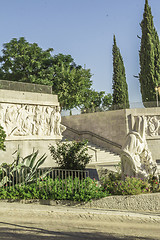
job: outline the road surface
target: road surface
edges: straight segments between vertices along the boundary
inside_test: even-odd
[[[100,209],[85,209],[74,207],[41,205],[33,203],[32,204],[10,203],[1,201],[0,204],[0,240],[49,240],[53,239],[60,240],[82,240],[80,239],[89,240],[99,239],[116,240],[121,239],[128,240],[126,239],[135,240],[153,240],[160,239],[160,213],[137,213],[121,211],[108,211]]]

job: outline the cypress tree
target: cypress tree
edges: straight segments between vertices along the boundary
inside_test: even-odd
[[[160,47],[159,38],[156,30],[154,26],[153,19],[150,6],[148,4],[148,0],[145,0],[145,4],[143,16],[143,19],[140,25],[141,25],[142,34],[141,41],[141,45],[139,54],[140,60],[140,71],[139,78],[142,97],[142,100],[144,104],[145,107],[149,106],[146,102],[156,101],[156,95],[155,88],[160,82]]]
[[[112,83],[113,95],[113,107],[117,109],[125,108],[129,108],[128,90],[128,86],[126,81],[125,68],[123,62],[123,61],[119,48],[117,47],[115,35],[114,34],[113,42],[114,40],[112,52],[113,56],[113,79]]]

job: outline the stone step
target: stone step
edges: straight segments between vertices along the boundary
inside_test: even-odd
[[[120,162],[120,158],[119,155],[116,154],[109,151],[108,150],[91,143],[89,143],[87,144],[88,148],[88,154],[92,156],[92,158],[90,164],[97,163],[95,164],[99,163],[104,164],[102,163],[106,164],[107,163],[111,168],[111,165],[115,166],[114,165],[119,163]],[[73,141],[69,140],[71,141],[64,141],[63,139],[63,142],[71,143]]]

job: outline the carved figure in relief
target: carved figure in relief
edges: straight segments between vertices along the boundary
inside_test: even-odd
[[[58,121],[58,114],[57,115],[56,110],[53,106],[52,111],[50,115],[50,134],[53,135],[54,135],[55,131],[54,132],[56,121]],[[55,119],[56,117],[57,119]]]
[[[121,157],[121,161],[122,177],[124,180],[125,176],[130,176],[144,178],[148,178],[150,174],[154,175],[158,178],[157,170],[157,166],[156,162],[153,161],[151,153],[148,148],[148,147],[145,136],[145,125],[146,127],[145,118],[142,116],[138,116],[134,121],[134,125],[132,131],[127,135],[125,143],[122,149]]]
[[[14,105],[8,105],[7,109],[6,110],[5,117],[5,121],[6,131],[8,135],[13,135],[14,132],[17,128],[17,121],[16,123],[17,117],[17,107]]]
[[[3,103],[5,104],[0,104],[0,123],[4,128],[6,132],[7,136],[27,136],[31,135],[44,136],[48,136],[61,135],[61,134],[65,129],[65,127],[60,124],[61,120],[60,107],[32,105],[20,104],[13,104]]]
[[[28,134],[28,123],[27,119],[28,115],[27,105],[23,104],[22,104],[18,112],[17,121],[17,131],[13,134],[15,135],[24,136]]]
[[[40,106],[36,106],[35,108],[34,123],[35,121],[34,135],[42,135],[43,131],[42,132],[41,117],[42,110]]]
[[[148,133],[151,137],[152,136],[158,135],[159,123],[158,118],[157,120],[156,116],[152,116],[154,117],[148,117]]]
[[[50,135],[50,117],[51,111],[50,113],[50,108],[51,107],[47,106],[44,111],[44,135]]]
[[[25,124],[24,123],[23,129],[25,133],[25,135],[32,135],[33,133],[34,124],[33,117],[34,117],[33,108],[32,106],[26,106],[26,115],[24,120]]]
[[[4,129],[6,132],[5,123],[5,111],[6,111],[2,104],[0,104],[0,124]]]
[[[56,106],[56,111],[54,115],[54,134],[57,135],[61,135],[61,131],[60,126],[61,120],[60,107]]]

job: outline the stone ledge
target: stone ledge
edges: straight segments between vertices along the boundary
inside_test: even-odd
[[[35,84],[31,83],[11,81],[7,80],[0,80],[0,89],[12,90],[19,91],[32,92],[45,93],[52,94],[52,87],[47,85]]]

